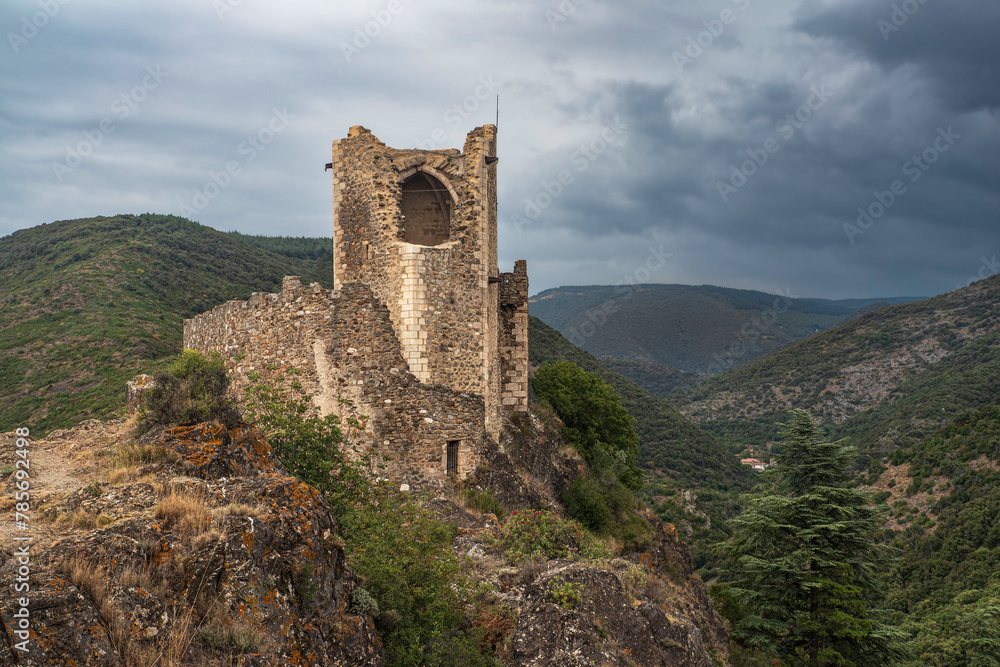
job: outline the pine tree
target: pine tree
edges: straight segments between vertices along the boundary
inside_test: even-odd
[[[790,423],[784,425],[782,451],[775,466],[765,472],[764,492],[749,499],[746,510],[734,521],[735,536],[720,548],[731,567],[732,584],[727,593],[744,609],[733,630],[734,639],[746,646],[752,646],[781,659],[783,665],[844,666],[888,665],[902,655],[902,633],[877,621],[880,615],[873,607],[881,597],[876,573],[892,559],[891,550],[876,539],[885,514],[870,503],[869,493],[852,487],[853,475],[849,472],[854,452],[841,441],[827,442],[809,414],[802,410],[792,410]]]

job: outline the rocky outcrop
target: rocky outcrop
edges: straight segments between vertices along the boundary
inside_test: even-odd
[[[598,665],[661,667],[708,667],[728,663],[729,638],[720,616],[713,610],[702,582],[693,574],[689,552],[670,525],[659,524],[652,518],[658,533],[651,551],[625,558],[591,562],[549,561],[538,577],[515,593],[519,611],[517,624],[511,639],[512,657],[510,664],[519,667],[567,667]]]
[[[510,628],[500,657],[504,667],[591,667],[595,665],[621,667],[714,667],[729,664],[729,636],[721,618],[713,609],[702,581],[694,574],[688,549],[677,537],[676,529],[654,517],[647,517],[655,530],[650,550],[618,558],[586,558],[509,562],[498,543],[504,529],[492,513],[475,517],[442,497],[425,504],[440,520],[456,525],[455,552],[466,559],[478,579],[496,590],[496,604],[511,610],[516,621]]]
[[[6,594],[0,600],[0,665],[133,665],[156,664],[321,665],[382,665],[381,648],[371,616],[352,614],[351,594],[358,582],[347,564],[332,512],[317,490],[287,474],[275,463],[267,442],[253,429],[203,425],[164,429],[147,436],[141,444],[153,459],[132,472],[143,477],[123,484],[92,483],[69,494],[49,509],[48,518],[65,527],[65,534],[43,552],[32,554],[30,566],[30,636],[27,653],[16,649],[19,601]],[[0,552],[0,579],[6,589],[17,575],[19,562],[12,552]]]
[[[509,510],[540,508],[563,511],[558,498],[576,477],[587,469],[583,459],[563,442],[558,431],[560,424],[545,425],[533,411],[511,413],[504,426],[499,444],[487,440],[483,449],[483,462],[467,480],[466,484],[492,493]]]
[[[129,415],[138,413],[144,394],[155,385],[153,377],[145,374],[140,374],[126,384],[126,393],[125,397],[126,411]]]
[[[526,588],[512,643],[514,665],[526,667],[583,667],[593,665],[677,667],[713,667],[713,662],[701,630],[669,604],[631,599],[616,572],[579,564],[553,562],[544,574]],[[578,601],[560,603],[560,591],[570,591]]]

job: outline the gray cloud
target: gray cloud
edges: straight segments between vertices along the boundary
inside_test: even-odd
[[[673,255],[647,279],[654,282],[705,283],[832,297],[932,294],[952,289],[980,270],[982,256],[1000,253],[996,222],[1000,168],[998,8],[986,0],[928,0],[885,39],[877,21],[892,20],[892,3],[879,1],[751,0],[664,3],[645,0],[460,3],[456,0],[390,5],[388,0],[324,7],[299,1],[276,4],[232,0],[221,19],[211,2],[195,0],[139,5],[118,0],[67,2],[29,39],[13,48],[10,41],[41,8],[37,1],[16,0],[0,8],[0,214],[0,234],[57,219],[147,211],[179,213],[235,162],[240,171],[191,217],[219,229],[272,234],[329,235],[328,143],[361,123],[391,146],[461,147],[466,131],[494,119],[494,94],[500,93],[500,251],[503,264],[527,257],[534,291],[565,284],[613,283],[625,280],[660,247]],[[962,136],[914,181],[902,170],[948,127]],[[860,236],[844,231],[897,179],[907,188]],[[62,180],[52,167],[98,131],[107,117],[115,126]],[[152,66],[170,73],[125,106]],[[280,132],[267,132],[276,110],[290,118]],[[270,141],[251,152],[253,136]]]

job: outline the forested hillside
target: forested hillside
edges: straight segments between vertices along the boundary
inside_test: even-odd
[[[926,438],[897,450],[874,485],[892,512],[887,538],[900,549],[901,558],[886,579],[896,623],[915,636],[916,649],[912,665],[990,664],[976,660],[1000,655],[1000,532],[1000,404],[993,403],[957,416],[951,424]]]
[[[1000,391],[1000,275],[957,291],[916,303],[891,306],[843,324],[750,365],[674,395],[672,401],[682,412],[724,441],[734,452],[747,445],[762,446],[776,439],[776,425],[791,408],[805,408],[826,423],[835,435],[849,437],[871,462],[930,434],[960,413],[994,400]]]
[[[333,262],[333,247],[331,238],[297,237],[279,237],[259,235],[248,235],[235,231],[228,232],[228,234],[242,242],[268,251],[273,253],[301,259],[322,262]]]
[[[754,474],[724,449],[718,440],[679,414],[673,407],[626,378],[606,368],[592,355],[574,346],[555,330],[536,318],[530,317],[529,359],[533,366],[560,361],[570,361],[597,375],[614,388],[628,411],[635,419],[635,428],[640,438],[638,464],[647,471],[649,483],[640,494],[662,519],[687,528],[696,568],[704,568],[712,560],[706,548],[708,544],[723,538],[728,532],[724,521],[735,514],[739,494],[749,490]]]
[[[71,426],[86,418],[104,418],[121,405],[124,383],[141,370],[149,371],[155,362],[181,350],[183,320],[229,300],[248,298],[253,291],[277,291],[285,274],[302,275],[304,281],[330,285],[332,263],[302,260],[265,251],[207,227],[175,216],[144,214],[60,221],[20,231],[0,241],[0,432],[29,423],[33,433]]]
[[[531,313],[556,329],[577,346],[599,357],[607,355],[621,360],[659,364],[694,373],[717,373],[743,366],[759,356],[779,349],[837,324],[859,309],[881,302],[899,302],[917,300],[904,297],[892,299],[855,299],[840,301],[800,298],[790,293],[776,295],[756,291],[707,286],[645,284],[629,286],[562,287],[541,292],[530,299]],[[642,385],[655,392],[655,385]]]

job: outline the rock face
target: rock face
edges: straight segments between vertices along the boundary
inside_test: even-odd
[[[157,429],[133,443],[124,423],[86,422],[32,445],[33,543],[29,564],[30,651],[17,650],[20,601],[6,593],[0,598],[0,667],[29,665],[134,667],[147,665],[338,666],[383,665],[382,651],[372,618],[351,608],[358,582],[346,562],[333,513],[317,490],[282,471],[266,441],[254,429],[206,424]],[[441,521],[456,525],[455,552],[466,558],[471,576],[487,585],[498,615],[466,618],[486,630],[504,667],[723,665],[728,661],[728,636],[692,568],[689,553],[672,526],[647,517],[656,530],[647,550],[599,559],[577,555],[577,560],[513,561],[500,544],[502,525],[493,514],[470,513],[442,496],[425,504]],[[558,494],[586,464],[560,441],[557,423],[546,425],[530,411],[513,421],[483,467],[463,483],[491,493],[508,508],[546,508],[559,514]],[[0,551],[0,585],[9,590],[23,564],[12,551]],[[18,533],[8,523],[0,523],[0,545],[9,545]],[[13,496],[14,479],[0,480],[0,501]],[[120,458],[133,463],[117,470],[110,462]]]
[[[102,526],[92,530],[70,530],[44,552],[32,554],[30,566],[30,638],[27,653],[16,649],[18,601],[5,593],[0,602],[0,665],[117,665],[156,664],[323,665],[382,665],[381,648],[371,617],[351,613],[351,594],[358,583],[348,566],[331,509],[315,489],[284,473],[274,462],[269,445],[253,429],[202,425],[165,429],[148,435],[141,444],[161,460],[136,469],[143,477],[124,484],[96,483],[78,489],[49,510],[49,518],[66,517],[71,525]],[[18,559],[9,551],[0,551],[0,577],[5,589],[17,577]]]
[[[154,377],[144,374],[140,374],[127,383],[125,400],[126,402],[126,410],[128,414],[135,414],[139,409],[144,393],[154,386]]]
[[[521,666],[568,666],[612,665],[624,667],[638,664],[646,666],[685,666],[712,667],[713,663],[701,631],[667,603],[658,604],[647,601],[636,601],[634,607],[620,579],[614,572],[571,563],[563,564],[554,562],[547,571],[525,589],[524,599],[512,643],[514,664]],[[580,600],[573,604],[556,602],[559,590],[577,591]]]
[[[688,548],[678,537],[675,527],[648,513],[646,518],[653,528],[653,538],[646,550],[607,560],[560,561],[507,563],[496,544],[501,524],[492,513],[477,519],[441,497],[428,506],[443,521],[455,524],[459,534],[454,543],[456,553],[469,558],[478,577],[496,587],[501,604],[516,612],[517,621],[509,638],[509,653],[500,655],[505,667],[593,666],[650,667],[711,666],[729,664],[729,636],[720,616],[714,611],[702,581],[694,573]],[[492,494],[508,509],[545,508],[562,514],[558,498],[577,475],[586,472],[586,463],[562,442],[558,420],[545,425],[533,411],[512,416],[497,447],[485,451],[485,465],[464,483]]]
[[[542,572],[522,589],[512,588],[507,592],[517,600],[519,612],[511,643],[512,654],[510,664],[519,667],[583,667],[592,665],[662,667],[710,667],[728,663],[728,635],[721,619],[711,606],[703,584],[693,573],[688,548],[660,524],[652,551],[606,562],[576,563],[569,561],[549,561]]]
[[[563,443],[559,433],[550,433],[535,414],[529,411],[512,414],[503,431],[499,444],[487,442],[483,451],[483,465],[468,479],[467,483],[489,491],[508,509],[542,508],[560,511],[559,497],[577,475],[586,470],[583,459]]]
[[[503,529],[492,513],[476,518],[441,497],[426,505],[443,521],[455,524],[458,534],[453,544],[457,554],[466,557],[477,578],[495,590],[498,604],[512,611],[516,620],[507,636],[506,647],[499,652],[504,667],[689,667],[714,667],[729,664],[729,637],[722,620],[712,607],[702,581],[694,574],[689,553],[672,526],[648,516],[656,532],[649,551],[631,554],[624,558],[508,562],[496,542]]]

